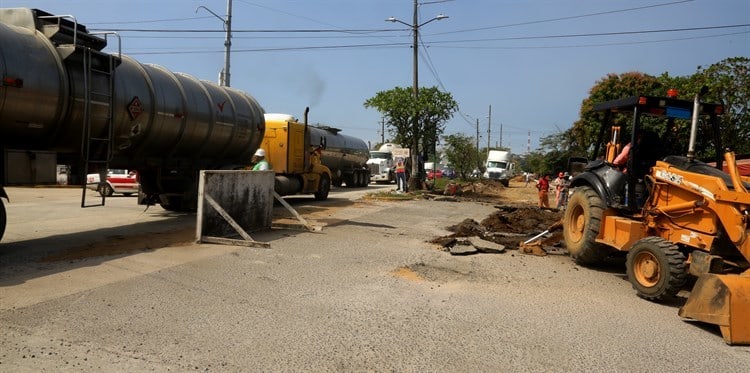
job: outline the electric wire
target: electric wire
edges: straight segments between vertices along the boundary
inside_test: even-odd
[[[679,4],[691,2],[696,0],[681,0],[677,1],[631,8],[593,13],[547,19],[531,21],[502,25],[460,30],[435,34],[435,35],[459,33],[467,32],[482,31],[493,29],[495,29],[522,26],[545,23],[584,18],[634,11]]]
[[[452,46],[447,44],[457,43],[500,41],[507,41],[551,38],[552,39],[600,36],[646,34],[665,32],[687,31],[743,27],[750,27],[750,23],[743,25],[716,26],[680,29],[633,31],[612,33],[596,33],[568,35],[523,37],[443,41],[433,41],[424,43],[430,47],[447,48],[480,49],[538,49],[567,48],[571,45],[549,46],[461,46]],[[382,43],[362,44],[280,47],[238,49],[232,52],[252,52],[289,51],[350,49],[359,48],[392,48],[409,46],[413,43],[402,42],[398,43]],[[633,41],[576,45],[577,48],[596,47],[615,45],[630,45],[676,41],[696,40],[706,38],[730,36],[750,33],[749,30],[740,32],[678,38],[661,39],[650,41]],[[224,53],[219,50],[195,50],[191,51],[167,52],[161,54],[171,54]],[[130,52],[130,54],[144,54],[137,52]]]

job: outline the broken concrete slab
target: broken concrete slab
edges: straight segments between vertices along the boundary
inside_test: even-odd
[[[469,255],[476,254],[479,252],[473,245],[459,244],[461,243],[449,247],[449,251],[451,255]]]
[[[473,236],[463,239],[456,239],[450,246],[446,245],[447,248],[451,255],[471,255],[479,253],[503,253],[505,250],[505,246]]]
[[[479,251],[485,253],[501,253],[505,251],[505,246],[500,244],[485,240],[475,236],[467,238],[467,241],[474,247]]]

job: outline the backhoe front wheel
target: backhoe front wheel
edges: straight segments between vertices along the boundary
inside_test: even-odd
[[[640,297],[650,300],[658,301],[674,297],[681,290],[687,279],[685,257],[674,244],[660,237],[646,237],[636,242],[628,252],[626,264],[627,274],[629,280]]]
[[[573,259],[579,264],[590,265],[601,263],[611,250],[606,246],[595,241],[600,232],[602,216],[606,206],[598,194],[591,188],[587,186],[582,186],[575,189],[569,199],[563,220],[563,233],[566,247]]]

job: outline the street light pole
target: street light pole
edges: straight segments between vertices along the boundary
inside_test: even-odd
[[[419,171],[418,155],[419,125],[419,120],[418,116],[419,112],[418,95],[418,34],[419,30],[418,21],[418,0],[414,0],[412,31],[413,35],[413,83],[414,111],[412,127],[413,131],[411,157],[412,161],[411,174],[411,190],[420,189],[421,181]]]
[[[224,76],[224,85],[228,87],[230,86],[230,63],[231,41],[231,28],[232,6],[232,0],[227,0],[227,13],[225,23],[226,31],[225,44],[225,56],[223,76]]]
[[[227,0],[227,13],[226,18],[223,18],[211,10],[204,6],[200,6],[196,8],[196,13],[202,8],[217,18],[221,20],[224,25],[226,33],[224,45],[225,45],[225,50],[224,67],[221,72],[219,85],[229,87],[230,85],[230,63],[231,41],[231,28],[232,6],[232,0]]]
[[[413,13],[413,19],[411,24],[404,22],[393,17],[389,17],[386,21],[400,23],[411,28],[413,35],[413,43],[412,47],[413,51],[413,87],[414,110],[412,126],[413,135],[410,153],[412,162],[411,178],[410,185],[415,186],[419,185],[418,149],[420,132],[419,127],[418,108],[419,110],[418,99],[419,95],[418,90],[418,40],[419,28],[433,21],[448,18],[448,16],[441,14],[429,20],[419,24],[418,13],[418,0],[414,0]]]

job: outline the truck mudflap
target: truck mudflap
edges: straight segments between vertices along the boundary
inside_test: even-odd
[[[679,309],[679,316],[696,320],[707,323],[718,325],[726,343],[732,345],[750,345],[750,293],[750,269],[741,274],[729,274],[723,275],[707,273],[699,277],[684,306]]]

